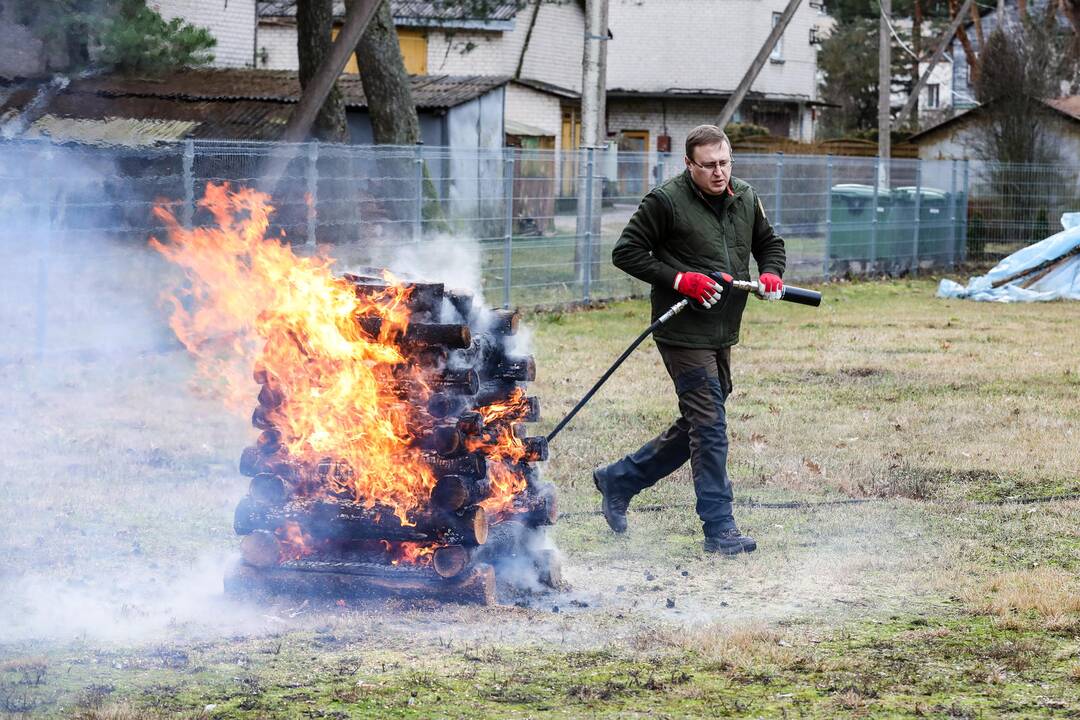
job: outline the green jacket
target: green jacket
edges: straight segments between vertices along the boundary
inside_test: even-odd
[[[694,271],[705,273],[723,270],[739,280],[750,280],[750,255],[754,257],[761,273],[770,272],[782,277],[786,262],[784,240],[773,231],[755,191],[749,184],[733,177],[716,211],[692,181],[687,170],[680,175],[662,183],[645,196],[615,245],[612,256],[615,266],[635,277],[651,284],[652,319],[656,319],[684,297],[672,288],[677,272]],[[717,349],[736,345],[747,294],[735,291],[722,307],[705,310],[695,303],[654,332],[656,341],[679,347]]]

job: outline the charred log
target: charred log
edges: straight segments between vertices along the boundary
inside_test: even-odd
[[[434,393],[429,397],[427,408],[430,415],[436,418],[445,418],[461,412],[467,404],[467,400],[459,396],[446,393]]]
[[[286,502],[292,491],[291,485],[278,475],[266,473],[258,473],[252,477],[249,487],[249,495],[254,499],[259,502],[271,505],[280,505]]]
[[[447,475],[439,478],[431,494],[431,502],[436,507],[455,511],[468,505],[476,504],[487,498],[491,491],[491,483],[487,477],[472,478],[454,475]]]
[[[264,430],[259,436],[256,441],[256,447],[259,453],[264,456],[274,455],[282,446],[282,436],[279,430],[273,429],[269,430]]]
[[[462,455],[450,458],[443,457],[433,453],[424,453],[422,459],[437,477],[448,475],[457,475],[471,478],[484,477],[487,472],[487,464],[486,459],[481,453],[471,452]]]
[[[408,296],[405,302],[407,308],[414,313],[437,313],[440,309],[444,293],[444,285],[440,283],[410,283],[406,284]],[[343,274],[344,278],[352,282],[358,297],[373,298],[377,304],[382,297],[391,302],[394,293],[387,284],[379,282],[373,282],[369,279],[350,274]]]
[[[271,532],[266,530],[256,530],[241,539],[241,557],[246,564],[261,568],[270,567],[278,564],[281,559],[281,544],[277,537]]]
[[[540,462],[548,460],[548,442],[546,437],[542,436],[524,438],[523,442],[525,446],[525,454],[522,460],[529,462]]]
[[[479,376],[475,370],[471,369],[458,370],[447,369],[431,380],[430,385],[437,391],[462,395],[475,395],[480,388]]]
[[[447,299],[463,321],[468,322],[472,317],[474,310],[474,299],[472,294],[464,291],[456,290],[445,291],[444,297]]]
[[[435,549],[432,558],[432,566],[438,576],[445,578],[450,578],[460,575],[467,567],[472,559],[470,549],[460,545],[447,545]]]
[[[494,380],[482,383],[475,395],[474,402],[476,407],[484,407],[490,405],[507,401],[520,386],[516,383],[511,381]]]
[[[256,428],[262,430],[271,430],[275,428],[269,417],[267,409],[261,405],[258,405],[253,412],[252,417],[252,425]]]
[[[238,564],[227,573],[225,580],[225,592],[234,597],[268,598],[281,594],[306,597],[320,597],[333,600],[349,597],[377,597],[392,596],[414,598],[434,598],[448,601],[493,605],[495,601],[495,574],[491,565],[476,565],[452,579],[441,578],[432,567],[412,568],[372,564],[296,560],[284,562],[280,567],[258,568]]]
[[[387,508],[366,508],[356,503],[339,501],[299,499],[277,507],[246,497],[239,502],[234,515],[234,528],[237,534],[246,535],[256,530],[274,531],[292,522],[313,537],[342,541],[372,539],[382,539],[394,541],[434,541],[474,545],[483,543],[487,536],[487,516],[483,508],[471,506],[457,513],[435,510],[423,513],[414,519],[414,525],[403,525],[398,517]]]
[[[271,384],[264,384],[258,395],[258,402],[264,409],[271,410],[281,406],[284,401],[284,395],[280,389]]]
[[[496,335],[508,336],[516,334],[519,322],[519,315],[516,311],[510,310],[493,310],[490,315],[488,329],[492,333]]]
[[[487,371],[487,376],[495,380],[512,381],[534,381],[536,377],[535,359],[531,356],[518,358],[512,358],[504,357],[489,365]]]

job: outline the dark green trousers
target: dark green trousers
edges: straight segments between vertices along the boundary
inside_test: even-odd
[[[616,492],[631,497],[675,471],[689,459],[697,498],[696,508],[706,535],[712,535],[735,526],[732,510],[733,493],[726,469],[728,450],[725,402],[731,390],[730,347],[717,350],[685,348],[656,343],[678,395],[680,416],[670,427],[630,455],[597,471]]]

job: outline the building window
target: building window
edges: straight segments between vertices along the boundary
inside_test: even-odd
[[[769,60],[776,61],[783,61],[783,35],[781,35],[773,49]],[[775,28],[780,22],[782,15],[780,12],[772,12],[772,27]]]
[[[936,83],[927,83],[926,88],[927,93],[926,106],[929,109],[936,109],[940,107],[940,85]]]
[[[397,33],[406,71],[409,75],[427,75],[427,37],[424,31],[410,28],[397,28]],[[348,62],[343,72],[347,74],[360,74],[355,53],[350,55]],[[340,29],[336,26],[332,30],[332,37],[336,39]]]

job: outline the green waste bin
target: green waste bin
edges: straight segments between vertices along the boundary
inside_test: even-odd
[[[904,234],[906,238],[909,267],[929,267],[947,264],[953,251],[954,231],[950,216],[950,194],[938,188],[907,186],[893,190],[894,204],[894,217],[903,216]],[[919,204],[917,246],[915,242],[915,211],[917,192]]]
[[[877,202],[875,207],[875,188],[869,185],[855,184],[838,184],[831,187],[831,205],[829,247],[830,266],[833,272],[865,272],[877,266],[881,257],[891,255],[893,242],[888,224],[892,200],[890,190],[876,190]]]

